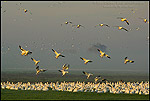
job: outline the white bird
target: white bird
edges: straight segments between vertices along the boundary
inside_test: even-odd
[[[71,21],[67,21],[63,24],[71,24],[72,26],[72,22]],[[62,24],[61,25],[62,27]]]
[[[53,48],[52,51],[55,52],[56,56],[55,55],[56,59],[60,56],[65,57],[65,56],[60,53],[57,53]]]
[[[129,23],[127,19],[125,18],[119,17],[118,16],[119,20],[120,18],[123,23],[125,21],[129,26]]]
[[[68,70],[70,65],[68,63],[68,67],[67,64],[64,64],[62,68],[62,70]]]
[[[36,66],[40,61],[41,60],[36,61],[35,59],[31,57],[31,58],[35,63]]]
[[[120,26],[115,26],[113,27],[118,27],[119,30],[123,29],[124,30],[128,32],[129,31],[125,28]]]
[[[104,26],[111,27],[107,24],[99,24],[94,27],[98,26],[102,26],[100,27]]]
[[[74,27],[79,28],[81,27],[85,28],[83,25],[79,24],[77,25],[72,25],[72,27],[76,26]]]
[[[41,72],[44,72],[48,70],[46,69],[39,69],[39,66],[36,67],[36,73],[37,71],[36,75],[37,75]]]
[[[84,74],[88,77],[87,78],[88,80],[90,76],[93,75],[93,74],[85,72],[84,70],[83,73]]]
[[[84,62],[84,64],[87,64],[89,62],[93,62],[90,60],[88,60],[84,58],[80,57],[80,60],[81,58]]]
[[[102,77],[100,75],[94,78],[95,83]]]
[[[146,18],[141,18],[141,17],[138,19],[142,19],[145,23],[149,23]]]
[[[134,63],[133,59],[132,61],[128,59],[127,58],[126,56],[124,61],[125,65],[127,62]]]
[[[21,54],[23,57],[23,55],[27,56],[28,54],[32,54],[32,52],[28,50],[29,51],[24,50],[19,44],[19,48],[20,48],[22,52]]]
[[[100,52],[101,55],[99,56],[103,58],[103,56],[105,56],[110,59],[111,59],[110,56],[108,56],[104,51],[103,53],[100,49],[96,49]]]
[[[57,70],[62,73],[62,77],[63,76],[67,73],[68,73],[68,71],[62,70]]]

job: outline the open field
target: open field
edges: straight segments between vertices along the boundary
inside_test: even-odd
[[[29,90],[31,91],[20,90],[16,91],[16,90],[1,89],[1,100],[23,100],[21,99],[26,100],[147,100],[149,99],[149,95],[143,95],[131,94],[133,95],[129,94],[114,94],[106,93],[84,92],[76,92],[56,91],[48,90],[50,91],[33,91]]]
[[[144,74],[127,72],[121,72],[123,73],[117,72],[97,72],[93,71],[94,75],[95,76],[92,76],[87,80],[85,75],[82,74],[82,71],[77,71],[71,72],[63,77],[62,77],[60,72],[54,71],[42,73],[36,76],[34,71],[14,72],[8,71],[10,72],[1,72],[1,82],[5,82],[8,81],[16,83],[19,82],[29,82],[33,83],[38,82],[55,82],[60,81],[58,82],[65,81],[70,81],[68,82],[75,81],[86,82],[91,81],[89,82],[94,82],[94,77],[99,75],[99,74],[104,78],[112,82],[116,82],[117,81],[122,80],[126,82],[131,81],[129,82],[142,81],[149,81],[149,77],[148,74]],[[44,100],[147,100],[149,99],[149,95],[127,94],[117,94],[105,93],[87,92],[70,92],[62,91],[64,92],[50,90],[43,92],[45,91],[21,90],[16,91],[16,90],[1,89],[1,100]]]
[[[102,72],[101,70],[101,72],[95,71],[91,71],[94,75],[92,76],[87,80],[85,75],[81,72],[83,71],[76,71],[70,72],[62,77],[60,72],[59,72],[56,70],[54,71],[42,73],[38,75],[34,74],[37,72],[33,71],[26,71],[22,72],[24,71],[17,72],[13,71],[14,72],[8,71],[10,72],[1,72],[1,82],[5,82],[7,81],[14,82],[14,83],[19,81],[24,82],[32,82],[30,83],[39,82],[53,82],[60,81],[58,82],[65,81],[77,81],[84,82],[82,81],[86,82],[91,81],[89,82],[94,82],[94,78],[99,75],[101,75],[101,77],[107,79],[108,81],[115,82],[121,80],[125,81],[126,82],[130,81],[131,82],[140,81],[138,82],[143,81],[149,81],[149,75],[145,73],[128,72],[110,72],[106,71]]]

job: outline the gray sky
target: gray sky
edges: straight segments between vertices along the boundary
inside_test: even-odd
[[[149,19],[149,2],[145,1],[130,1],[89,1],[85,2],[81,1],[65,1],[38,2],[18,2],[20,1],[15,2],[9,1],[5,2],[1,1],[1,12],[5,11],[7,12],[1,13],[1,71],[12,70],[18,70],[23,71],[28,69],[35,71],[35,67],[34,63],[31,59],[31,57],[41,61],[39,64],[40,68],[43,68],[51,70],[56,70],[60,69],[63,64],[66,63],[70,64],[70,70],[96,70],[103,71],[101,70],[114,71],[130,71],[149,72],[149,46],[147,37],[149,36],[149,24],[143,22],[143,20],[138,17]],[[112,59],[108,59],[105,57],[101,58],[97,50],[96,51],[97,47],[102,48],[102,46],[105,47],[106,54],[108,54]],[[75,24],[81,24],[86,28],[78,28],[80,29],[73,28],[69,25],[61,24],[67,21],[71,21]],[[25,49],[34,52],[30,55],[26,56],[21,56],[21,52],[18,46],[21,45]],[[56,60],[55,55],[51,50],[52,48],[66,56],[66,58],[60,57]],[[93,61],[93,62],[86,65],[83,62],[80,58],[80,56],[89,59]],[[124,59],[126,56],[130,59],[135,61],[133,64],[129,63],[124,65]],[[112,26],[122,26],[130,30],[128,32],[114,28]],[[116,18],[119,17],[123,17],[127,18],[130,24],[128,25],[124,22]],[[95,28],[94,26],[101,23],[105,23],[111,26],[111,27],[101,27],[99,26]],[[18,9],[20,8],[19,3],[21,3],[21,7],[30,10],[25,14],[24,11]],[[135,29],[139,27],[139,31]],[[135,13],[132,12],[134,9]]]

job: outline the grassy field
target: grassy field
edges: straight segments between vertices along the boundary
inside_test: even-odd
[[[142,95],[132,94],[134,95],[128,94],[116,94],[104,93],[88,92],[74,92],[58,91],[54,91],[50,90],[45,92],[43,91],[33,91],[29,90],[31,91],[19,90],[17,91],[15,90],[1,89],[1,100],[147,100],[149,99],[149,95]]]
[[[16,83],[19,82],[29,82],[33,83],[38,82],[55,82],[59,81],[59,83],[63,81],[70,82],[74,81],[87,82],[94,82],[94,77],[100,75],[110,81],[113,82],[117,81],[122,80],[126,82],[131,81],[129,82],[140,81],[149,81],[149,77],[147,74],[133,73],[124,73],[126,72],[121,73],[115,72],[111,73],[107,72],[94,72],[94,76],[92,76],[87,80],[85,75],[82,74],[82,72],[77,72],[79,71],[73,72],[71,72],[62,77],[60,72],[55,71],[57,72],[48,72],[42,73],[38,75],[35,75],[35,72],[23,71],[25,72],[1,72],[1,82],[5,82],[8,81]],[[19,91],[5,89],[1,89],[1,100],[147,100],[149,99],[149,95],[142,95],[132,94],[134,95],[126,94],[113,94],[107,93],[101,94],[103,93],[89,92],[68,92],[54,91],[50,90],[45,92],[43,91],[33,91],[17,90]]]

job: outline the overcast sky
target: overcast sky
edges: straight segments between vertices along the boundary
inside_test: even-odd
[[[134,1],[85,1],[53,1],[33,2],[26,1],[22,2],[6,1],[8,2],[1,1],[1,71],[12,70],[18,70],[22,71],[26,69],[35,71],[35,67],[34,63],[31,59],[31,57],[41,61],[39,64],[40,68],[43,68],[51,70],[56,70],[61,69],[62,65],[66,63],[70,64],[70,70],[96,70],[103,71],[101,70],[112,71],[130,71],[149,72],[149,43],[148,39],[149,33],[149,23],[145,23],[141,18],[149,19],[149,1],[142,1],[138,2]],[[21,56],[21,51],[18,46],[20,45],[26,50],[32,51],[32,54],[27,56]],[[75,28],[70,25],[66,25],[63,23],[67,21],[72,21],[73,24],[80,24],[85,26],[80,28]],[[97,48],[102,50],[112,58],[110,59],[105,57],[101,58]],[[57,51],[62,53],[65,57],[60,57],[56,60],[55,55],[52,51],[52,48]],[[92,60],[94,62],[88,63],[86,66],[80,58],[81,57]],[[130,59],[136,61],[133,63],[124,64],[124,59],[126,56]],[[129,25],[122,21],[116,17],[121,17],[125,18],[129,21]],[[125,30],[118,30],[117,27],[112,26],[121,26],[129,30],[127,33]],[[104,23],[109,25],[110,27],[102,26],[93,27],[100,23]],[[26,9],[29,10],[25,13],[22,9]]]

